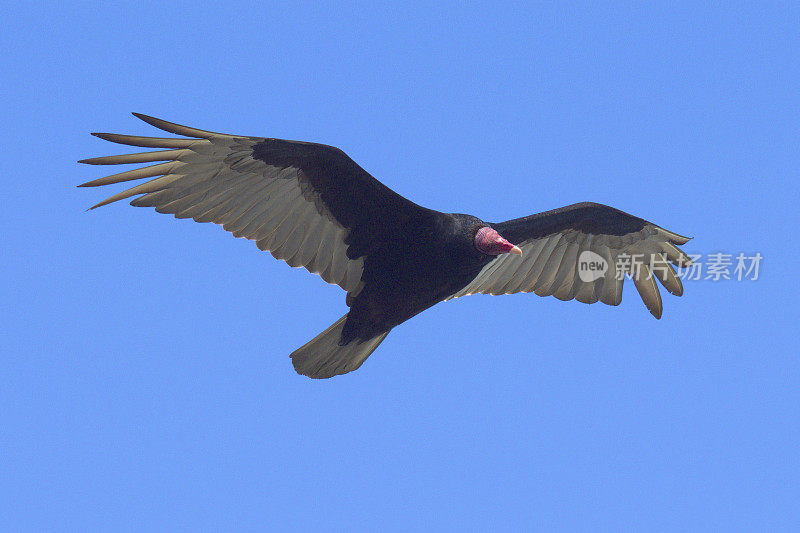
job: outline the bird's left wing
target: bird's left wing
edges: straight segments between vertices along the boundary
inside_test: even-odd
[[[621,303],[624,275],[630,276],[649,311],[658,319],[662,313],[662,302],[655,278],[672,294],[680,296],[683,292],[682,283],[671,265],[688,266],[692,260],[675,245],[685,244],[689,239],[616,209],[596,203],[580,203],[531,216],[491,225],[505,238],[522,249],[522,255],[504,254],[486,265],[470,283],[449,298],[479,293],[498,295],[532,291],[540,296],[552,295],[561,300],[575,299],[584,303],[602,302],[612,306]]]
[[[81,186],[99,186],[148,178],[155,178],[123,191],[97,204],[93,208],[134,196],[139,196],[130,203],[135,206],[155,207],[156,211],[202,222],[215,222],[235,236],[254,240],[259,248],[295,267],[303,267],[354,295],[360,290],[364,259],[404,227],[435,215],[434,211],[420,207],[391,190],[370,175],[338,148],[314,143],[216,133],[183,126],[152,117],[134,113],[137,117],[162,130],[191,138],[159,138],[101,133],[93,134],[114,143],[165,150],[88,159],[80,162],[95,165],[162,162],[87,182]]]

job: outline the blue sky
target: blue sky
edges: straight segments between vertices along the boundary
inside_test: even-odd
[[[7,530],[247,530],[501,529],[573,530],[796,530],[800,523],[800,370],[796,326],[800,121],[799,10],[787,3],[622,5],[371,4],[142,2],[131,6],[51,3],[4,7],[0,139],[3,181],[0,360],[0,529]],[[425,206],[501,221],[581,201],[604,202],[694,238],[685,248],[692,253],[761,253],[759,280],[686,281],[682,299],[664,294],[664,318],[654,321],[628,281],[621,306],[588,305],[529,295],[468,297],[437,306],[396,328],[358,372],[322,382],[295,375],[287,355],[337,319],[345,309],[343,292],[209,225],[196,224],[121,204],[84,212],[108,193],[74,186],[104,174],[75,160],[126,151],[88,135],[91,130],[154,135],[130,110],[214,131],[316,141],[338,146],[389,187]]]

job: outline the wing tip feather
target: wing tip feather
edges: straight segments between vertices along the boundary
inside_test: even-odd
[[[157,128],[167,132],[188,137],[193,137],[201,139],[205,138],[209,138],[215,135],[219,135],[213,132],[178,124],[140,113],[132,112],[135,117]]]

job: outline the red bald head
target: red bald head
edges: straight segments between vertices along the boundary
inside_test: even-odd
[[[476,248],[484,254],[493,255],[498,255],[508,253],[512,253],[518,255],[522,255],[522,250],[504,238],[495,230],[489,227],[481,227],[475,235],[474,243]]]

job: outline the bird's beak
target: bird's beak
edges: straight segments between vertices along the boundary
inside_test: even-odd
[[[515,245],[514,245],[509,252],[509,253],[521,256],[523,255],[523,253],[522,249]]]

